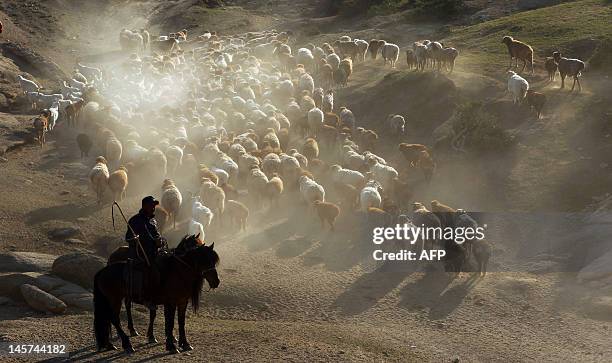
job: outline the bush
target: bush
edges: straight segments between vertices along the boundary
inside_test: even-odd
[[[481,103],[475,102],[469,102],[458,106],[452,126],[455,137],[455,146],[462,147],[467,151],[481,153],[505,151],[514,144],[514,140],[510,133],[502,128],[495,117],[484,110]]]

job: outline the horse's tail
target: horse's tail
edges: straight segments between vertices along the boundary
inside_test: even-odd
[[[96,274],[94,278],[93,298],[94,306],[94,330],[96,342],[98,350],[104,349],[110,341],[111,323],[111,308],[108,300],[100,289],[99,284],[99,279],[101,271]]]

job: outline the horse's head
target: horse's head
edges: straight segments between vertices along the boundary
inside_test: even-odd
[[[220,283],[217,272],[216,268],[220,261],[219,255],[214,250],[214,242],[210,246],[202,245],[195,249],[194,253],[196,258],[195,258],[197,269],[203,276],[207,281],[210,287],[214,289],[218,287]]]
[[[175,253],[179,255],[183,255],[187,252],[196,248],[204,244],[200,238],[199,232],[197,235],[185,235],[179,243],[175,249]]]

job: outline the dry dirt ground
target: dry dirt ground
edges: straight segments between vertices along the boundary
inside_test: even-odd
[[[529,242],[535,216],[524,217],[524,222],[509,223],[510,216],[492,219],[491,232],[495,245],[491,271],[485,278],[476,278],[467,272],[458,276],[445,274],[430,266],[414,264],[375,264],[370,257],[373,247],[366,225],[342,216],[336,234],[321,230],[314,216],[287,206],[273,211],[263,210],[253,214],[247,232],[235,235],[211,233],[222,260],[220,267],[221,286],[217,290],[203,293],[200,313],[188,315],[187,334],[195,351],[177,356],[165,355],[163,344],[149,345],[143,336],[132,339],[137,352],[129,357],[120,352],[97,354],[93,351],[92,314],[74,311],[61,316],[47,316],[18,305],[0,308],[0,340],[16,342],[67,342],[73,360],[170,360],[187,359],[197,361],[457,361],[612,361],[612,316],[594,316],[580,304],[585,297],[596,293],[589,287],[576,284],[573,272],[538,272],[541,261],[535,260],[533,269],[522,266],[513,240],[517,234]],[[94,158],[80,160],[72,131],[59,126],[43,149],[28,145],[10,152],[0,164],[0,251],[13,250],[63,254],[83,248],[105,256],[124,232],[122,222],[116,232],[112,226],[109,206],[97,207],[85,179]],[[565,100],[553,95],[552,105],[561,105],[541,120],[518,128],[525,136],[503,184],[480,177],[487,164],[444,165],[437,180],[418,196],[425,201],[434,198],[464,205],[474,211],[571,211],[574,204],[560,205],[554,199],[568,193],[561,188],[577,178],[571,167],[585,160],[571,148],[572,124],[567,111],[582,99]],[[2,1],[1,17],[8,35],[34,47],[68,70],[75,56],[111,52],[116,42],[106,34],[116,34],[122,23],[135,27],[144,24],[152,2],[130,2],[128,16],[110,2],[55,1],[35,2]],[[389,72],[378,65],[358,65],[349,87],[338,95],[370,124],[387,114],[362,105],[364,100],[376,101],[377,82]],[[231,21],[251,20],[242,29],[276,26],[300,20],[302,15],[284,1],[236,13],[224,9]],[[503,86],[497,78],[478,75],[460,67],[451,78],[463,95],[485,95],[503,100]],[[51,14],[65,25],[57,28],[59,35],[45,34],[56,42],[46,48],[46,39],[34,37],[27,6],[62,9]],[[402,46],[430,31],[426,26],[389,25],[390,19],[377,18],[355,30],[359,34],[405,34]],[[67,224],[79,225],[87,246],[76,247],[49,240],[48,229]],[[28,115],[0,114],[0,136],[24,129]],[[578,97],[586,98],[610,85],[589,75],[583,83],[593,85]],[[129,214],[137,211],[140,191],[130,190],[123,206]],[[137,328],[144,333],[147,319],[143,309],[138,307],[135,317]],[[158,339],[163,339],[163,314],[159,314],[156,329]],[[181,225],[167,236],[174,241],[180,233]],[[317,37],[336,37],[328,32]],[[142,16],[130,16],[140,10]]]

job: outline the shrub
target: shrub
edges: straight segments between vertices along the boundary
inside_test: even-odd
[[[481,103],[475,102],[469,102],[458,106],[452,126],[455,137],[455,146],[463,147],[467,151],[480,153],[505,151],[514,144],[514,139],[509,132],[503,129],[495,117],[484,110]]]

